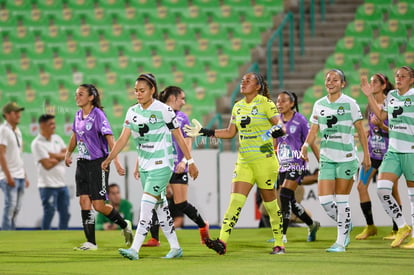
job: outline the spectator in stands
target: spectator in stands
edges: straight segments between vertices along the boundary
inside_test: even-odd
[[[374,224],[370,197],[368,191],[369,184],[376,174],[381,163],[388,148],[388,142],[389,138],[388,133],[388,119],[382,120],[378,119],[368,105],[367,112],[368,124],[369,128],[367,136],[368,136],[368,145],[371,161],[371,168],[365,173],[364,169],[360,169],[358,187],[361,208],[367,224],[363,231],[355,237],[358,240],[364,240],[377,234],[377,229]],[[380,73],[376,73],[371,78],[370,83],[373,88],[373,95],[378,106],[383,106],[386,97],[389,91],[394,88],[386,76]],[[401,209],[401,202],[398,191],[398,181],[393,183],[393,195]],[[387,239],[393,239],[398,229],[397,225],[393,220],[393,229],[390,235],[383,238]]]
[[[287,242],[286,235],[292,212],[304,222],[308,225],[308,233],[307,242],[315,241],[317,232],[320,226],[319,222],[313,220],[307,213],[302,205],[295,198],[295,192],[297,188],[301,183],[305,175],[306,167],[306,162],[300,157],[300,151],[309,131],[309,124],[304,116],[298,112],[298,108],[297,97],[295,93],[288,91],[282,91],[277,98],[276,105],[280,114],[280,119],[286,132],[285,135],[276,139],[277,149],[277,154],[280,165],[278,181],[278,186],[281,186],[280,191],[280,196],[281,208],[283,219],[283,241]],[[319,153],[317,145],[312,143],[311,148],[319,161]]]
[[[96,250],[97,248],[95,237],[95,216],[92,207],[97,211],[103,214],[122,228],[126,244],[129,245],[133,239],[131,222],[122,218],[118,211],[109,204],[105,204],[108,183],[109,171],[102,171],[101,164],[108,154],[108,146],[111,150],[114,144],[114,139],[110,125],[102,109],[99,92],[93,84],[82,84],[77,88],[75,97],[76,103],[81,109],[76,112],[72,130],[72,134],[65,157],[65,165],[70,166],[72,162],[71,154],[77,146],[78,150],[76,173],[76,195],[79,196],[83,228],[87,241],[80,246],[73,249],[78,250]],[[125,171],[117,159],[115,159],[115,167],[120,175],[124,175]]]
[[[37,182],[43,209],[42,230],[50,230],[52,221],[56,210],[59,212],[59,221],[58,228],[63,230],[68,229],[68,225],[70,217],[69,209],[70,201],[69,190],[65,183],[65,168],[64,161],[66,150],[66,146],[63,140],[59,135],[55,134],[56,125],[54,116],[50,114],[42,114],[38,120],[40,132],[31,143],[31,149],[38,173]]]
[[[414,69],[408,66],[403,66],[398,69],[395,74],[395,89],[389,92],[381,109],[374,98],[374,87],[368,83],[366,78],[361,79],[361,87],[368,100],[369,107],[379,119],[383,121],[388,118],[389,126],[389,145],[388,150],[384,157],[379,169],[377,188],[377,192],[385,210],[388,214],[396,222],[398,229],[395,239],[391,242],[391,247],[399,247],[405,239],[409,237],[412,229],[407,223],[397,202],[392,193],[394,183],[397,182],[398,178],[403,174],[406,178],[408,193],[410,200],[411,218],[414,223],[414,176],[413,172],[414,152],[414,125],[412,115],[414,112],[414,91],[413,87],[414,81]],[[414,234],[411,239],[407,244],[400,246],[403,248],[414,249]]]
[[[279,125],[279,114],[274,103],[270,98],[267,84],[262,75],[257,73],[248,73],[243,76],[240,86],[240,91],[244,97],[234,105],[230,122],[226,129],[204,129],[197,120],[193,119],[194,126],[185,125],[185,130],[188,136],[204,136],[225,139],[231,139],[239,133],[240,148],[232,181],[232,191],[229,204],[223,219],[219,238],[215,240],[205,239],[206,245],[221,255],[226,253],[226,246],[231,233],[238,220],[241,211],[252,188],[256,183],[262,197],[264,206],[269,214],[274,241],[274,246],[271,254],[285,254],[285,248],[282,241],[282,218],[277,201],[275,185],[279,169],[279,165],[270,136],[276,138],[283,135],[283,131]]]
[[[183,153],[175,139],[173,137],[174,155],[174,171],[169,182],[170,190],[171,190],[170,195],[172,202],[168,204],[173,218],[183,220],[183,214],[187,215],[199,228],[201,243],[204,244],[204,239],[209,238],[208,225],[201,216],[197,209],[192,204],[187,201],[188,185],[188,172],[187,161],[184,157]],[[191,147],[192,139],[186,135],[183,129],[184,125],[190,124],[186,114],[180,111],[185,102],[185,93],[181,88],[174,86],[168,86],[159,94],[159,100],[171,107],[174,111],[181,131],[184,137],[185,142],[189,151],[191,151]],[[156,231],[159,227],[156,223],[151,230],[152,238],[147,242],[145,246],[159,246],[159,239],[156,239],[158,235]],[[178,221],[174,220],[174,225],[176,225]]]
[[[130,221],[133,221],[133,207],[131,203],[127,200],[121,198],[120,188],[118,184],[114,183],[110,183],[107,190],[108,200],[109,204],[120,213],[123,218]],[[120,229],[119,225],[115,223],[109,219],[104,215],[102,213],[98,213],[96,221],[95,228],[99,230],[115,230]]]
[[[21,116],[21,112],[25,108],[18,106],[16,103],[12,102],[3,106],[3,118],[5,119],[4,123],[0,126],[0,186],[4,193],[4,205],[2,221],[2,230],[15,230],[16,226],[16,219],[20,209],[24,192],[24,188],[29,186],[29,182],[27,179],[24,169],[24,165],[22,156],[23,148],[22,134],[18,126]]]
[[[310,130],[301,150],[304,159],[308,162],[308,147],[313,144],[319,131],[321,135],[320,150],[320,158],[318,184],[318,192],[320,203],[330,218],[337,223],[337,238],[335,243],[325,251],[330,252],[345,252],[350,240],[350,235],[352,228],[351,215],[351,211],[349,203],[349,196],[359,164],[354,142],[354,130],[357,130],[359,138],[363,151],[363,159],[362,161],[363,169],[368,170],[371,165],[368,150],[367,139],[362,122],[362,115],[359,107],[355,100],[342,93],[342,89],[346,86],[346,79],[344,73],[338,69],[332,69],[327,72],[325,79],[325,86],[328,94],[315,102],[310,120],[311,124]]]
[[[137,78],[135,84],[135,92],[138,103],[129,108],[127,112],[122,132],[113,149],[101,166],[105,171],[109,164],[125,146],[132,135],[138,152],[139,172],[144,192],[141,201],[140,218],[132,246],[128,249],[118,249],[121,255],[131,260],[139,260],[139,251],[149,230],[154,208],[157,214],[162,230],[170,245],[170,252],[163,258],[175,258],[183,256],[176,234],[165,197],[166,187],[172,175],[174,162],[173,155],[172,135],[177,142],[187,161],[190,176],[195,179],[198,175],[198,170],[181,133],[175,112],[168,106],[158,100],[157,83],[154,74],[144,73]]]

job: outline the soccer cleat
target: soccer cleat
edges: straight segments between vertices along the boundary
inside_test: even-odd
[[[308,235],[307,240],[308,242],[312,242],[316,240],[316,233],[319,229],[320,227],[320,223],[318,221],[314,221],[312,225],[308,228]]]
[[[131,221],[127,220],[124,221],[128,224],[127,225],[122,231],[122,233],[125,238],[125,243],[128,247],[129,246],[132,244],[133,240],[132,224]]]
[[[350,236],[353,229],[353,226],[351,222],[349,225],[349,229],[347,233],[345,238],[344,245],[345,248],[349,246],[348,245],[350,244],[350,238],[351,240]]]
[[[82,244],[82,245],[78,247],[74,247],[74,250],[80,251],[84,251],[88,250],[93,251],[98,249],[98,246],[90,242],[86,242]]]
[[[389,235],[388,235],[384,237],[383,236],[383,240],[395,240],[396,235],[397,231],[393,230],[392,230]]]
[[[367,225],[362,232],[355,237],[356,240],[364,240],[371,236],[373,236],[377,235],[377,229],[375,225]]]
[[[209,225],[206,221],[205,223],[205,226],[200,228],[199,229],[200,236],[201,240],[201,244],[205,244],[205,239],[209,239],[210,238],[209,233]]]
[[[180,248],[176,249],[178,248],[173,248],[168,252],[169,253],[165,256],[161,258],[169,259],[182,257],[183,253],[182,249]]]
[[[414,238],[412,237],[409,242],[405,244],[400,246],[401,248],[408,249],[414,249]]]
[[[150,238],[147,242],[147,243],[141,245],[144,247],[158,247],[160,246],[160,242],[156,239],[154,238]]]
[[[327,251],[325,252],[346,252],[346,248],[343,246],[339,244],[335,243],[329,248],[325,250]]]
[[[220,255],[224,255],[226,252],[226,244],[222,241],[217,238],[216,240],[211,240],[210,238],[206,238],[208,239],[205,239],[205,243],[207,247],[215,251]]]
[[[270,254],[284,254],[286,253],[285,248],[286,247],[280,246],[275,246]]]
[[[399,247],[402,243],[411,233],[411,227],[407,225],[403,226],[405,227],[399,228],[399,229],[396,234],[395,240],[391,243],[391,247],[396,248],[394,247]]]
[[[138,260],[139,258],[139,256],[137,252],[131,248],[127,249],[123,249],[121,248],[118,250],[120,254],[124,257],[129,259],[130,260]]]
[[[285,243],[287,243],[288,242],[287,237],[284,233],[282,237],[282,242]],[[274,242],[274,239],[271,240]]]

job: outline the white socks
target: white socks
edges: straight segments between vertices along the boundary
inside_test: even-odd
[[[339,245],[345,246],[345,241],[347,236],[350,232],[351,228],[351,211],[349,203],[349,195],[336,195],[337,215],[337,239],[336,243],[341,244]]]
[[[322,196],[319,196],[319,200],[321,205],[324,209],[327,214],[333,221],[337,222],[337,205],[335,201],[334,200],[334,195],[326,195]]]
[[[133,249],[138,252],[140,249],[145,239],[151,225],[152,217],[152,209],[154,209],[157,202],[156,198],[144,193],[141,200],[141,204],[140,217],[132,246],[130,247]]]
[[[388,180],[379,180],[377,183],[377,193],[386,213],[394,220],[398,227],[399,228],[401,228],[407,224],[400,208],[394,197],[392,196],[392,192],[393,182]]]
[[[331,219],[337,223],[337,238],[336,243],[341,244],[339,245],[345,246],[345,241],[348,234],[351,229],[351,212],[349,202],[349,195],[325,195],[323,196],[319,196],[319,200],[321,205],[324,209],[327,214]]]
[[[174,225],[173,219],[170,213],[167,201],[165,198],[161,198],[161,200],[157,202],[156,208],[155,208],[161,228],[169,243],[171,249],[176,249],[180,248],[176,234],[175,230]]]

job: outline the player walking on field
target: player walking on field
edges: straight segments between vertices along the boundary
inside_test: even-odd
[[[234,105],[230,122],[227,129],[219,129],[213,130],[203,128],[197,120],[193,120],[194,126],[185,126],[185,130],[188,135],[193,137],[201,135],[203,136],[230,139],[238,133],[240,145],[237,162],[233,173],[232,188],[229,204],[223,219],[219,238],[215,240],[205,239],[206,245],[221,255],[226,253],[226,246],[231,233],[238,220],[241,211],[246,201],[248,195],[254,184],[256,184],[263,199],[263,203],[270,217],[270,222],[274,239],[274,247],[271,254],[282,254],[286,252],[282,242],[282,216],[277,202],[275,184],[279,169],[279,164],[274,151],[272,139],[263,138],[270,127],[269,135],[276,137],[284,135],[280,127],[271,127],[279,123],[279,114],[274,103],[269,97],[268,87],[262,75],[255,73],[248,73],[243,76],[240,87],[240,91],[244,97]]]
[[[384,156],[388,148],[388,143],[389,139],[388,132],[388,119],[382,120],[378,119],[368,106],[367,110],[368,116],[368,124],[369,128],[368,133],[368,145],[371,161],[371,168],[366,172],[362,169],[360,169],[358,188],[361,209],[366,220],[367,225],[360,234],[355,237],[358,240],[364,240],[377,234],[377,229],[374,224],[371,201],[368,191],[369,183],[376,174]],[[386,97],[389,91],[393,89],[393,86],[385,75],[378,73],[371,76],[371,84],[373,88],[373,94],[378,106],[383,106]],[[393,186],[393,190],[392,192],[400,207],[402,206],[398,192],[398,182],[395,182]],[[398,227],[393,220],[393,230],[389,236],[384,237],[384,239],[390,239],[395,237]]]
[[[395,74],[395,90],[390,91],[385,100],[384,107],[381,109],[376,102],[374,96],[374,87],[368,83],[366,78],[361,79],[361,86],[362,90],[367,97],[369,106],[376,116],[383,121],[388,118],[389,124],[389,147],[379,168],[379,173],[377,187],[377,192],[385,210],[398,226],[398,230],[394,240],[393,240],[390,247],[399,247],[410,234],[412,229],[407,223],[397,202],[392,194],[393,186],[400,176],[404,175],[406,179],[409,198],[410,202],[412,223],[414,223],[414,175],[413,171],[414,155],[414,123],[413,119],[414,109],[414,90],[412,87],[414,83],[414,69],[408,66],[403,66],[398,69]],[[403,248],[414,249],[414,234],[411,239],[407,244],[400,246]]]
[[[124,257],[133,260],[139,259],[139,251],[151,226],[153,212],[155,208],[162,230],[170,245],[170,250],[164,258],[177,258],[182,256],[183,252],[178,241],[165,196],[166,188],[173,172],[174,162],[172,139],[172,134],[187,160],[190,176],[195,179],[198,175],[198,170],[192,158],[179,128],[175,113],[172,108],[157,100],[158,94],[156,79],[152,74],[144,73],[139,76],[135,83],[135,94],[139,103],[129,108],[127,112],[122,132],[113,149],[106,160],[102,162],[102,169],[106,170],[110,163],[125,146],[132,135],[138,154],[139,172],[144,193],[141,200],[140,218],[132,246],[128,249],[119,249],[119,253]]]
[[[77,146],[78,150],[76,173],[76,194],[79,198],[83,228],[87,242],[83,243],[80,247],[75,247],[74,250],[96,250],[97,248],[95,237],[95,217],[92,207],[122,228],[125,239],[127,245],[131,243],[133,238],[131,222],[122,218],[118,211],[109,204],[105,203],[108,184],[109,171],[102,171],[101,164],[108,154],[108,146],[111,150],[114,144],[114,140],[111,127],[102,109],[99,92],[94,85],[88,84],[82,84],[77,88],[75,97],[76,103],[80,108],[75,115],[74,123],[72,128],[73,132],[71,136],[65,157],[65,162],[66,166],[70,166],[72,162],[71,154]],[[117,159],[115,165],[118,172],[121,176],[126,173]]]
[[[309,124],[306,119],[298,110],[297,97],[295,93],[288,91],[282,91],[277,98],[276,105],[280,114],[280,119],[286,132],[283,136],[276,139],[277,145],[277,154],[280,165],[278,182],[281,186],[280,193],[281,208],[283,219],[283,241],[287,242],[286,235],[292,212],[304,222],[308,227],[308,233],[307,242],[315,241],[317,232],[320,226],[319,222],[313,220],[307,213],[304,208],[295,198],[295,192],[297,188],[302,182],[306,169],[306,162],[300,157],[300,150],[309,131]],[[319,161],[319,151],[315,143],[310,147]]]
[[[354,130],[357,130],[359,138],[364,154],[362,162],[363,169],[368,170],[371,165],[368,151],[367,138],[362,123],[362,115],[359,107],[355,100],[342,93],[342,89],[346,86],[346,81],[344,73],[340,70],[336,69],[332,69],[326,74],[325,81],[325,85],[328,95],[315,102],[310,120],[311,126],[309,133],[303,146],[301,152],[305,160],[308,160],[307,153],[307,147],[315,142],[318,131],[321,133],[320,152],[320,158],[318,182],[318,192],[320,203],[330,218],[337,223],[337,238],[335,243],[325,251],[330,252],[345,252],[350,240],[350,234],[352,229],[351,216],[351,209],[349,203],[349,196],[359,164],[355,148],[354,137]]]

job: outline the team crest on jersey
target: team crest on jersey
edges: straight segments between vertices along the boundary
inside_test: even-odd
[[[291,134],[295,133],[297,129],[297,126],[295,125],[290,125],[289,130]]]
[[[340,115],[344,115],[345,114],[345,110],[343,106],[340,106],[337,111],[337,114]]]
[[[404,106],[407,107],[411,106],[412,103],[410,98],[406,98],[404,102]]]
[[[156,115],[152,114],[149,118],[149,123],[154,124],[158,121],[157,120]]]
[[[256,107],[255,105],[252,109],[251,114],[253,115],[257,115],[258,113],[257,105]]]
[[[87,122],[85,126],[85,129],[89,131],[90,130],[92,129],[92,123],[91,122]]]

